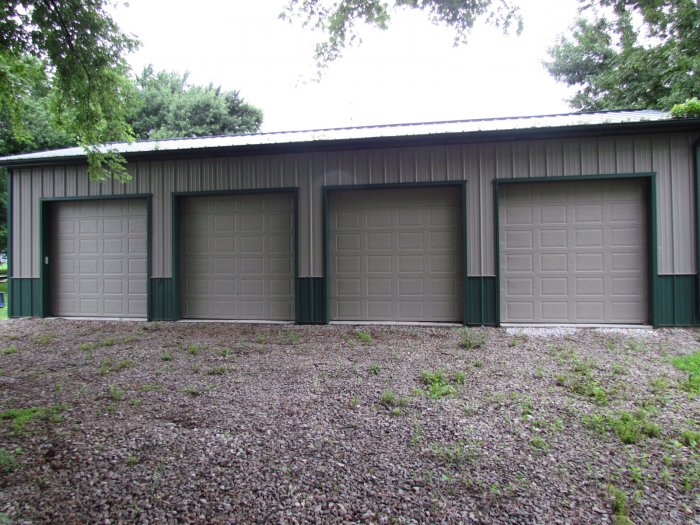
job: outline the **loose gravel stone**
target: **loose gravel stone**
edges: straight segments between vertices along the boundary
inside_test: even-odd
[[[682,442],[683,430],[700,432],[700,401],[681,388],[686,375],[672,366],[670,357],[698,352],[697,334],[691,330],[658,330],[550,328],[468,329],[485,340],[471,349],[462,347],[464,329],[409,326],[298,326],[213,323],[137,323],[20,319],[0,323],[0,347],[17,346],[17,353],[0,353],[0,523],[207,524],[285,523],[441,523],[586,524],[615,522],[613,490],[624,491],[632,523],[700,523],[700,462],[697,445]],[[659,434],[625,445],[607,423],[623,411],[640,415],[659,426]],[[48,408],[19,428],[7,410],[32,407]],[[431,395],[423,378],[426,370],[443,375],[446,396]]]

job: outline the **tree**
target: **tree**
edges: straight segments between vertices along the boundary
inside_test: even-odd
[[[76,145],[75,139],[52,124],[51,107],[51,88],[46,77],[43,73],[43,64],[32,57],[26,57],[24,67],[28,69],[34,69],[34,73],[28,76],[25,91],[12,102],[19,111],[12,112],[8,106],[0,107],[0,156]],[[5,254],[7,243],[7,177],[5,168],[0,168],[0,253]]]
[[[550,60],[544,64],[554,78],[578,90],[569,103],[575,108],[585,110],[636,109],[648,108],[669,109],[674,105],[698,95],[700,91],[700,4],[695,0],[585,0],[580,10],[581,17],[574,23],[572,37],[562,38],[549,50]]]
[[[105,8],[113,4],[110,0],[4,0],[0,5],[0,105],[6,113],[7,123],[16,140],[22,143],[30,133],[26,125],[27,104],[23,101],[36,83],[46,80],[49,89],[47,110],[58,128],[87,150],[90,176],[95,179],[126,176],[123,158],[113,152],[98,149],[95,145],[115,141],[131,140],[132,136],[126,117],[133,91],[124,55],[136,47],[138,41],[122,33]]]
[[[152,66],[147,66],[136,79],[137,94],[135,108],[128,118],[137,138],[148,139],[205,136],[229,134],[252,133],[259,131],[262,120],[262,110],[246,103],[240,96],[238,91],[222,91],[220,87],[208,86],[190,86],[187,82],[188,74],[161,71],[155,74]]]
[[[355,44],[360,41],[357,25],[363,23],[381,29],[387,29],[392,10],[407,8],[419,10],[427,13],[432,22],[449,26],[455,31],[455,44],[466,43],[470,31],[477,20],[483,19],[507,32],[514,24],[518,33],[522,30],[522,21],[517,7],[512,4],[512,0],[394,0],[390,4],[383,0],[337,0],[330,4],[328,0],[290,0],[281,16],[285,19],[303,18],[305,26],[310,26],[325,33],[328,38],[316,46],[315,57],[320,70],[339,57],[346,46]]]

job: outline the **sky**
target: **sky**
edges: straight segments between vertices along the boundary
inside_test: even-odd
[[[576,16],[577,0],[519,0],[525,25],[522,35],[503,36],[498,29],[479,23],[466,46],[453,46],[453,34],[448,28],[432,25],[421,12],[400,11],[392,15],[389,30],[363,29],[361,45],[347,50],[317,81],[312,49],[323,35],[303,27],[300,21],[292,23],[278,19],[287,0],[132,0],[115,8],[114,16],[123,31],[136,35],[143,42],[139,50],[128,57],[133,70],[138,73],[149,63],[157,70],[189,72],[189,83],[218,85],[225,89],[235,89],[248,102],[264,110],[263,132],[286,131],[369,125],[549,114],[572,111],[565,101],[573,92],[553,80],[541,64],[559,34],[565,34]]]

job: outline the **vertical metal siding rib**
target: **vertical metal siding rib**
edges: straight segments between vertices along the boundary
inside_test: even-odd
[[[598,143],[596,139],[584,139],[580,141],[581,155],[581,171],[583,175],[596,175],[600,174],[599,168],[600,164],[599,158]]]
[[[558,141],[549,141],[546,145],[546,170],[547,176],[564,176],[564,164],[562,148],[562,142],[557,140]]]
[[[574,176],[582,174],[581,165],[581,153],[579,141],[573,140],[567,140],[562,143],[563,153],[563,174],[567,176]]]
[[[616,162],[616,148],[615,139],[609,139],[605,138],[603,139],[599,139],[598,147],[599,157],[599,173],[604,174],[611,174],[618,173]]]
[[[670,165],[670,154],[669,141],[667,137],[658,137],[653,140],[652,146],[653,156],[653,169],[657,174],[656,180],[657,184],[658,238],[658,270],[660,274],[670,274],[673,270],[673,237],[671,213],[673,204],[672,197]]]
[[[479,226],[480,235],[479,240],[481,255],[479,275],[495,275],[494,252],[494,241],[495,235],[492,206],[493,200],[493,186],[492,182],[496,177],[495,147],[491,144],[484,144],[480,146],[481,153],[479,167],[480,171],[479,180],[480,178]]]
[[[672,179],[672,227],[674,236],[673,267],[673,274],[689,274],[694,272],[695,253],[694,218],[692,192],[693,185],[691,176],[692,172],[691,157],[686,153],[693,150],[686,137],[671,137],[670,144],[670,175]]]
[[[629,137],[617,138],[615,152],[616,150],[616,173],[634,173],[634,141]]]

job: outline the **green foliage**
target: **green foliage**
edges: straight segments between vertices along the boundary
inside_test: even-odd
[[[209,375],[223,375],[227,372],[227,368],[224,366],[217,366],[206,370],[206,374]]]
[[[90,177],[97,180],[113,177],[120,179],[127,177],[116,154],[97,149],[94,145],[131,139],[131,133],[125,118],[133,92],[124,55],[134,49],[137,43],[133,38],[122,33],[107,11],[109,4],[108,0],[53,0],[49,2],[33,0],[6,0],[0,18],[0,96],[0,105],[6,112],[5,119],[18,143],[26,142],[31,132],[22,124],[27,121],[27,104],[23,96],[43,81],[48,84],[47,104],[39,107],[48,111],[54,124],[76,143],[84,147],[88,156]]]
[[[480,348],[484,345],[486,341],[486,337],[484,333],[480,331],[467,327],[459,329],[460,337],[461,335],[460,347],[468,349],[475,349]]]
[[[356,338],[361,342],[365,344],[371,344],[373,341],[372,337],[368,332],[362,331],[356,331],[355,334]]]
[[[118,361],[116,363],[110,358],[106,358],[100,363],[99,374],[104,375],[108,374],[112,372],[119,372],[135,365],[135,361],[129,358]]]
[[[580,15],[569,38],[561,38],[549,51],[551,60],[545,64],[551,75],[557,80],[578,90],[570,102],[573,107],[584,110],[635,109],[655,108],[669,109],[675,104],[698,95],[698,77],[700,73],[700,5],[694,0],[659,0],[652,2],[640,0],[582,0]]]
[[[626,444],[633,444],[638,443],[646,437],[658,437],[661,432],[661,427],[657,424],[652,422],[647,419],[647,412],[642,410],[638,410],[633,413],[623,411],[615,415],[585,415],[582,420],[584,425],[600,433],[607,431],[615,433],[622,442]]]
[[[392,390],[388,389],[382,393],[381,399],[381,403],[388,407],[399,407],[407,405],[410,399],[406,398],[397,396]]]
[[[426,386],[428,395],[432,399],[440,399],[444,397],[454,397],[457,391],[455,387],[451,385],[444,371],[440,370],[434,371],[425,370],[421,372],[421,379]]]
[[[111,398],[116,401],[123,401],[126,397],[126,392],[122,389],[119,387],[115,385],[110,385],[109,389],[109,393]]]
[[[57,405],[50,407],[43,407],[43,406],[23,408],[10,409],[0,412],[0,420],[6,420],[11,422],[14,431],[19,432],[24,432],[28,424],[37,420],[43,420],[53,422],[60,422],[62,418],[60,414],[68,408],[66,405]]]
[[[691,448],[696,448],[700,447],[700,431],[685,430],[681,433],[680,442],[685,446]]]
[[[612,504],[612,508],[616,525],[631,525],[631,522],[629,518],[629,507],[628,498],[625,492],[611,485],[609,487],[609,491],[613,499]]]
[[[14,450],[8,450],[4,448],[0,448],[0,470],[3,474],[7,475],[13,472],[17,467],[19,463],[17,457],[18,455],[22,453],[22,449],[18,448]]]
[[[700,101],[696,96],[687,100],[683,103],[675,104],[671,109],[671,115],[676,118],[693,117],[700,117]]]
[[[369,373],[370,373],[373,375],[378,375],[380,371],[380,369],[379,365],[375,364],[371,364],[368,368]]]
[[[453,444],[439,445],[435,443],[431,443],[430,448],[433,454],[444,463],[456,465],[475,462],[482,454],[481,441],[457,441]]]
[[[388,28],[392,12],[401,9],[414,9],[424,11],[433,23],[448,26],[455,31],[455,43],[466,43],[470,31],[477,20],[483,19],[507,33],[514,25],[518,34],[522,28],[522,21],[517,8],[510,0],[474,0],[469,2],[449,0],[395,0],[388,2],[381,0],[342,0],[332,3],[328,3],[321,0],[289,0],[281,18],[289,20],[301,18],[305,26],[310,26],[325,33],[326,40],[316,45],[315,56],[319,69],[324,67],[341,56],[344,49],[361,41],[357,27],[363,25],[371,26],[383,30]]]
[[[2,353],[4,355],[10,355],[14,354],[18,352],[18,349],[16,345],[10,345],[7,347],[3,348]]]
[[[700,394],[700,352],[694,352],[696,353],[685,356],[674,357],[671,362],[678,369],[688,373],[687,379],[681,385],[682,388],[694,395]]]
[[[127,118],[137,139],[158,139],[248,133],[254,133],[258,131],[262,122],[262,113],[260,109],[246,103],[240,96],[238,91],[222,91],[221,87],[190,85],[186,82],[189,75],[163,71],[155,72],[152,65],[148,65],[135,80],[137,91],[134,104]]]
[[[549,447],[545,440],[540,436],[534,436],[530,441],[530,446],[533,450],[538,451],[543,451],[548,449]]]

